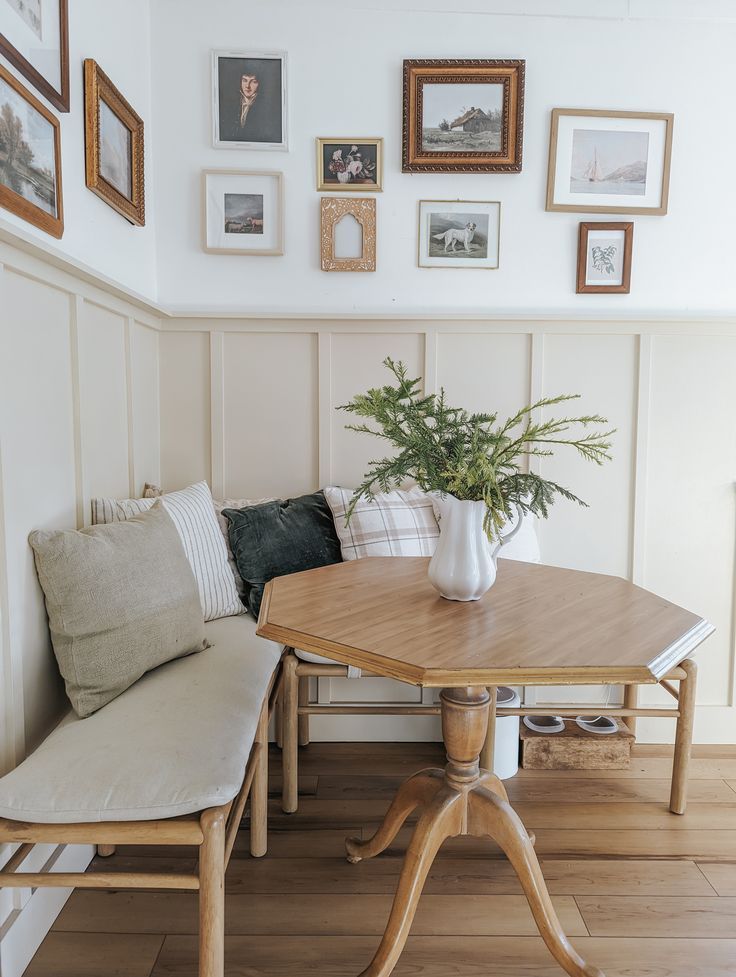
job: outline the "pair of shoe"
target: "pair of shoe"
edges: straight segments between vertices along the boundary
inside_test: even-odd
[[[580,728],[587,732],[602,735],[614,733],[618,730],[618,724],[614,718],[607,716],[579,716],[574,720]],[[552,734],[564,731],[565,724],[561,716],[547,715],[538,716],[523,716],[523,722],[528,728],[536,732]]]

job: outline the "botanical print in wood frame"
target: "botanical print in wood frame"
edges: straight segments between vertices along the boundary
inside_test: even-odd
[[[203,250],[209,253],[251,255],[280,255],[284,254],[283,237],[283,174],[277,171],[251,171],[218,169],[203,171]]]
[[[214,50],[212,54],[213,144],[215,148],[232,148],[263,150],[288,150],[287,121],[287,55],[283,52],[251,52]]]
[[[67,0],[0,0],[0,53],[52,104],[62,112],[69,112],[69,65]]]
[[[576,293],[616,293],[629,294],[630,288],[633,242],[633,222],[580,222],[579,229]]]
[[[317,138],[317,191],[381,191],[383,175],[383,138],[341,139]]]
[[[525,62],[521,60],[449,60],[405,60],[403,72],[403,125],[402,172],[521,172],[522,158]]]
[[[424,200],[419,202],[418,263],[420,267],[495,269],[499,268],[500,230],[500,201],[456,201]]]
[[[584,109],[556,109],[552,110],[546,209],[550,211],[641,214],[662,215],[667,213],[674,115],[669,113],[632,112]]]
[[[341,271],[372,272],[376,270],[376,198],[355,198],[321,197],[321,267],[323,271]],[[341,255],[336,247],[336,235],[340,224],[343,220],[354,221],[360,226],[360,245],[355,253],[345,256]]]
[[[94,60],[84,60],[86,186],[132,223],[141,226],[145,224],[144,137],[144,123]]]
[[[0,205],[56,238],[61,238],[64,230],[61,173],[60,125],[58,119],[6,69],[0,64]]]

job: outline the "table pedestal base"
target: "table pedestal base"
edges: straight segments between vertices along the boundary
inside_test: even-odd
[[[492,838],[502,848],[518,875],[540,933],[552,954],[566,973],[574,977],[604,977],[602,971],[584,961],[568,941],[555,912],[530,838],[522,822],[509,803],[503,783],[493,774],[479,769],[479,757],[486,733],[490,695],[484,686],[442,690],[441,694],[443,734],[448,760],[445,770],[429,769],[417,773],[401,786],[376,834],[366,841],[347,839],[348,860],[354,863],[378,855],[389,846],[408,817],[418,808],[421,812],[408,848],[385,933],[373,960],[359,977],[388,977],[393,970],[406,942],[425,880],[440,847],[447,838],[463,835]]]

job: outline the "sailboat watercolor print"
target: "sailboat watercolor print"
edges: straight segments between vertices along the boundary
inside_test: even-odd
[[[547,210],[582,212],[663,214],[667,212],[673,117],[668,113],[624,112],[594,110],[555,109],[552,113],[547,201]]]
[[[570,184],[571,193],[631,195],[643,196],[646,189],[649,134],[645,132],[575,129],[573,133]]]

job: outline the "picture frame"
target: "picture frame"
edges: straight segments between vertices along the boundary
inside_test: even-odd
[[[212,138],[214,148],[288,151],[287,64],[286,52],[257,52],[213,50],[211,54],[212,82]]]
[[[283,175],[280,171],[217,169],[203,171],[202,178],[203,206],[203,249],[206,253],[260,256],[284,255]]]
[[[318,137],[316,141],[317,159],[317,191],[358,192],[381,192],[383,188],[383,138],[343,139]]]
[[[4,145],[3,129],[0,127],[0,153],[3,158],[0,162],[0,206],[56,238],[62,238],[64,229],[60,129],[59,120],[27,89],[4,66],[0,65],[0,108],[6,116],[11,115],[21,138],[12,163]]]
[[[442,267],[447,268],[468,268],[497,270],[499,266],[501,207],[500,201],[420,200],[418,212],[418,266],[424,268]]]
[[[376,198],[366,198],[322,197],[320,211],[320,235],[321,269],[327,272],[372,272],[376,270]],[[341,231],[345,231],[346,250],[341,252],[339,237]]]
[[[85,174],[87,187],[131,223],[138,226],[145,226],[144,122],[105,73],[93,59],[85,59],[84,64],[85,139]]]
[[[633,222],[581,222],[579,226],[576,293],[610,293],[629,294],[630,285],[633,249]]]
[[[496,60],[414,59],[403,62],[403,116],[402,171],[409,173],[502,173],[521,172],[522,166],[525,60]]]
[[[0,53],[59,111],[65,113],[70,111],[68,19],[68,0],[0,0]]]
[[[674,118],[672,113],[616,111],[592,109],[553,109],[551,119],[546,207],[547,211],[663,215],[667,213]]]

